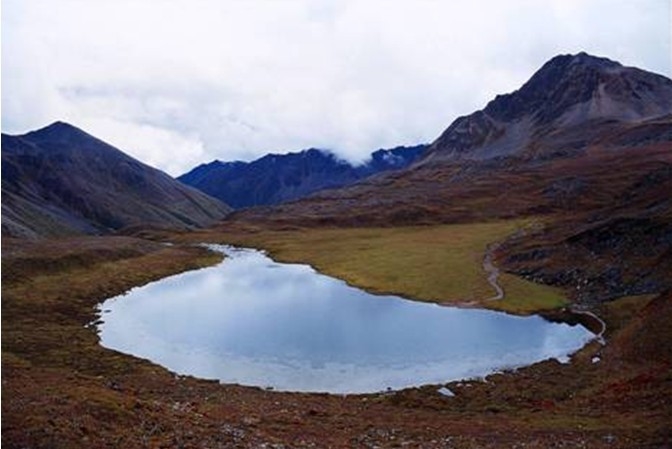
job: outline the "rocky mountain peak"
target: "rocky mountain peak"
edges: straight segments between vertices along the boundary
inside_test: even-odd
[[[583,52],[576,55],[560,55],[553,58],[546,63],[518,90],[512,93],[498,96],[486,106],[485,112],[496,120],[505,121],[516,120],[528,115],[533,115],[537,121],[546,123],[558,118],[571,106],[590,100],[598,90],[601,84],[614,77],[621,76],[625,69],[620,63],[605,58],[592,56]]]
[[[60,121],[56,121],[50,125],[28,133],[24,135],[32,140],[41,140],[53,142],[70,142],[79,139],[92,139],[99,140],[80,129],[68,123]]]
[[[546,62],[521,88],[511,93],[496,96],[483,110],[455,120],[450,126],[434,143],[428,154],[427,158],[463,156],[481,159],[508,155],[525,150],[532,137],[585,124],[595,120],[607,120],[627,122],[637,122],[672,114],[672,80],[660,75],[635,68],[624,66],[607,58],[593,56],[583,52],[575,55],[559,55]]]

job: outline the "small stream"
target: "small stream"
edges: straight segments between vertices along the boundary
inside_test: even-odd
[[[448,307],[408,300],[399,297],[373,295],[333,278],[318,273],[307,265],[277,263],[259,251],[212,245],[213,249],[224,252],[228,257],[217,266],[176,275],[132,290],[127,294],[106,300],[100,307],[102,321],[98,327],[102,346],[150,360],[180,374],[284,391],[347,393],[375,392],[487,375],[493,371],[526,365],[549,358],[564,359],[595,336],[583,327],[551,322],[538,316],[520,317],[492,311]]]

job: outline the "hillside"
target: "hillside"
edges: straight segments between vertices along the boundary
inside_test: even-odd
[[[226,216],[232,209],[219,201],[180,183],[165,173],[142,163],[100,140],[69,124],[57,122],[47,127],[19,136],[2,135],[2,231],[4,236],[33,237],[78,234],[102,234],[132,226],[154,226],[183,229],[208,225]]]
[[[276,220],[343,224],[354,223],[388,224],[416,222],[442,222],[594,209],[604,206],[609,197],[629,198],[627,191],[651,172],[664,172],[670,163],[672,134],[672,80],[634,68],[626,68],[615,62],[582,53],[555,57],[547,63],[518,91],[497,97],[482,110],[455,120],[431,145],[420,160],[406,169],[381,175],[349,187],[322,192],[302,201],[276,207],[271,211],[250,211],[236,216],[247,219],[272,216]]]
[[[197,167],[177,179],[225,202],[235,208],[240,208],[263,205],[272,205],[302,198],[321,190],[346,186],[380,172],[403,169],[419,158],[427,147],[425,144],[411,147],[399,147],[392,149],[381,149],[371,154],[370,160],[363,164],[355,166],[326,151],[311,149],[295,153],[281,154],[270,154],[251,162],[222,162],[217,160]]]
[[[482,160],[512,156],[533,159],[544,159],[569,156],[592,143],[603,141],[608,133],[619,133],[620,125],[640,123],[646,120],[663,117],[672,113],[672,81],[662,76],[631,67],[624,67],[620,63],[603,58],[580,53],[576,55],[559,55],[544,64],[519,90],[509,94],[499,95],[482,110],[455,120],[432,145],[424,161],[451,160]]]
[[[545,228],[512,242],[496,254],[509,270],[540,281],[565,287],[584,300],[608,299],[631,293],[647,293],[672,288],[669,272],[671,255],[672,177],[672,81],[662,76],[621,65],[616,62],[584,54],[553,57],[516,92],[496,97],[482,110],[454,121],[431,145],[424,157],[407,169],[378,176],[344,188],[321,192],[298,202],[238,212],[232,216],[234,222],[310,226],[388,226],[485,221],[516,217],[545,217]]]

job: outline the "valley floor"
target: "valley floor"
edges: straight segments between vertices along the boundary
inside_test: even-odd
[[[501,300],[493,300],[497,293],[484,270],[484,264],[492,265],[490,244],[501,240],[512,234],[520,234],[535,227],[539,220],[517,219],[479,223],[373,228],[300,228],[276,230],[260,230],[249,225],[227,225],[213,230],[184,234],[175,238],[183,242],[218,242],[266,250],[278,261],[293,263],[306,263],[324,273],[371,292],[383,294],[395,294],[421,301],[436,302],[442,304],[487,308],[519,314],[535,313],[539,311],[556,309],[568,303],[560,289],[527,281],[505,273],[497,275],[497,283],[507,292]]]
[[[167,275],[216,263],[220,257],[187,244],[205,239],[266,248],[281,260],[308,262],[325,272],[373,290],[400,293],[416,299],[444,302],[446,298],[524,313],[561,306],[564,300],[558,291],[504,274],[501,280],[507,299],[482,302],[495,295],[481,267],[486,246],[534,223],[520,221],[411,228],[291,230],[225,229],[170,237],[185,244],[168,245],[130,237],[79,238],[36,242],[2,239],[2,442],[5,447],[276,447],[660,447],[672,444],[670,421],[672,417],[672,294],[629,297],[592,307],[607,323],[606,347],[594,342],[575,355],[570,364],[548,361],[515,371],[491,375],[485,379],[448,384],[455,397],[444,397],[432,386],[378,394],[345,396],[281,393],[177,376],[149,362],[102,348],[93,329],[86,325],[96,319],[95,305],[101,300]],[[540,301],[532,304],[523,301],[532,295]]]

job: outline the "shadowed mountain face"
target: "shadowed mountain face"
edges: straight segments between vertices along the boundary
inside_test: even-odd
[[[4,235],[32,237],[75,234],[79,233],[98,234],[133,226],[157,226],[183,229],[208,225],[227,215],[231,209],[219,201],[180,183],[169,176],[130,157],[119,150],[66,123],[56,122],[48,127],[19,136],[2,135],[2,231]]]
[[[380,172],[405,168],[418,158],[428,146],[426,144],[410,147],[399,147],[387,150],[381,149],[371,154],[371,160],[364,164],[355,166],[336,158],[333,154],[315,149],[281,155],[271,154],[251,162],[226,162],[216,161],[201,165],[177,179],[225,202],[235,208],[242,208],[252,206],[277,204],[301,198],[321,190],[345,186]]]

